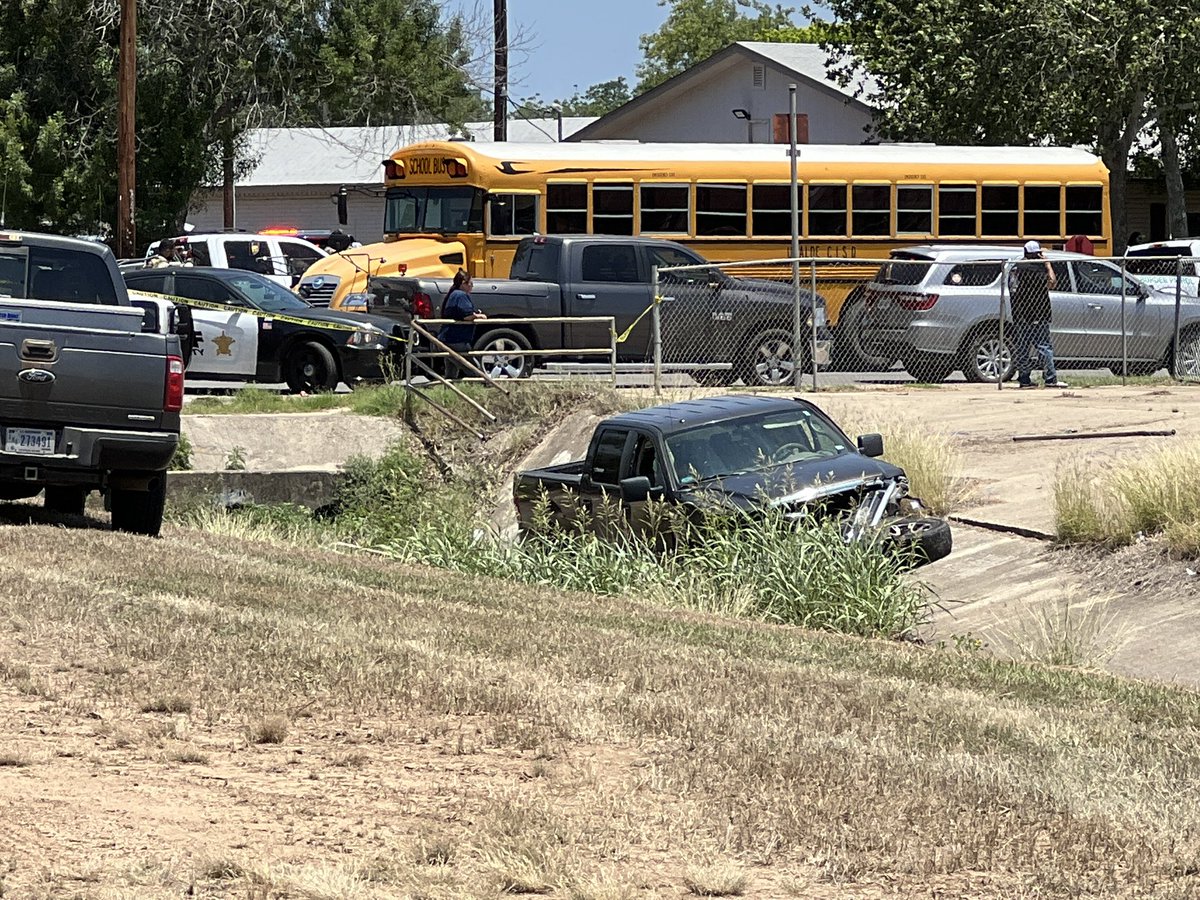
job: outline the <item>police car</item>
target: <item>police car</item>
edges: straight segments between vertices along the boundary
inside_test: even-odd
[[[137,291],[165,295],[191,307],[194,326],[199,338],[187,370],[192,378],[285,382],[293,392],[310,392],[333,389],[337,384],[386,379],[390,372],[398,372],[404,345],[392,336],[400,336],[402,326],[392,319],[365,314],[314,308],[266,276],[241,270],[201,267],[172,266],[124,271],[123,275],[134,301]]]

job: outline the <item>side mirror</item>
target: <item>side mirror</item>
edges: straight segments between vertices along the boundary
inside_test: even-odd
[[[883,440],[882,436],[876,432],[870,434],[860,435],[857,439],[859,453],[867,457],[874,458],[882,456],[884,451]]]
[[[619,484],[622,502],[630,503],[646,501],[649,497],[651,489],[650,479],[646,476],[635,476],[622,479]]]

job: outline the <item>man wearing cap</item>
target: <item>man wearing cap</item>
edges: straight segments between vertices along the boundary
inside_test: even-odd
[[[1030,240],[1024,246],[1024,260],[1013,264],[1010,282],[1012,319],[1014,336],[1013,347],[1018,370],[1018,383],[1020,388],[1030,388],[1035,386],[1031,378],[1032,351],[1036,350],[1040,358],[1045,387],[1062,388],[1069,386],[1058,379],[1054,362],[1050,328],[1052,314],[1050,292],[1056,286],[1056,276],[1050,263],[1045,257],[1038,241]]]

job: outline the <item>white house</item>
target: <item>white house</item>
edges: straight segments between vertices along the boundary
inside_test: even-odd
[[[874,85],[867,79],[845,88],[826,74],[827,53],[815,44],[738,42],[575,132],[569,140],[627,139],[648,142],[786,142],[786,116],[789,111],[789,83],[797,86],[798,133],[801,143],[856,144],[868,140],[874,109],[860,98]]]

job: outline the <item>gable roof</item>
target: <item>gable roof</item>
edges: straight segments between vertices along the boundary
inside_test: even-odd
[[[859,97],[871,94],[876,85],[872,78],[860,76],[847,87],[827,75],[826,67],[831,55],[816,44],[741,41],[732,44],[707,59],[633,99],[571,135],[570,141],[592,140],[610,122],[653,105],[678,91],[688,90],[691,84],[714,72],[739,56],[778,67],[808,86],[827,93],[839,95],[848,104],[868,112],[875,108]]]

